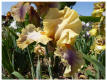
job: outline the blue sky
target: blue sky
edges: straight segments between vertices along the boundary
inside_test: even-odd
[[[74,5],[73,9],[75,9],[80,15],[85,16],[91,16],[92,10],[93,12],[94,4],[93,6],[94,2],[78,2]],[[10,11],[12,5],[14,5],[18,2],[2,2],[2,14],[6,14],[9,10]]]
[[[91,16],[91,14],[94,8],[94,2],[78,2],[73,6],[73,10],[74,8],[78,13],[79,14],[83,16]]]

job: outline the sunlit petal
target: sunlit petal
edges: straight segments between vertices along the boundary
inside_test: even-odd
[[[35,31],[38,29],[36,28],[35,27],[33,24],[31,24],[27,25],[23,30],[22,28],[22,33],[19,35],[19,39],[17,40],[17,44],[19,47],[20,48],[24,49],[25,48],[30,44],[35,41],[39,43],[40,42],[44,44],[46,44],[52,39],[48,38],[45,34],[44,36],[41,30],[41,32],[39,31]]]
[[[43,19],[44,30],[49,37],[50,37],[50,36],[56,40],[58,40],[59,39],[62,34],[63,36],[62,32],[66,29],[71,29],[72,31],[73,32],[79,34],[81,30],[82,26],[82,24],[79,18],[79,16],[76,11],[71,9],[67,7],[65,7],[64,10],[59,10],[56,8],[50,8],[44,20]],[[52,14],[54,15],[51,15]]]
[[[75,43],[76,37],[79,35],[70,29],[66,29],[64,30],[63,31],[58,41],[57,40],[57,45],[72,44],[70,45],[73,45]]]

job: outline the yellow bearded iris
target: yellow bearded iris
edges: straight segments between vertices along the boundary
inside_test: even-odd
[[[91,47],[91,51],[93,51],[97,54],[100,54],[101,52],[101,51],[105,50],[106,46],[105,48],[105,38],[103,36],[99,35],[95,38],[95,40],[92,46]]]
[[[92,12],[92,16],[99,17],[103,15],[101,14],[105,11],[102,9],[98,9],[100,10],[95,10]]]
[[[97,2],[99,3],[95,3],[94,6],[94,11],[92,12],[92,16],[96,17],[100,17],[104,15],[102,14],[105,10],[105,2]]]
[[[98,29],[94,28],[90,30],[89,33],[91,36],[95,36],[97,34],[97,30]]]
[[[89,32],[90,35],[92,36],[96,36],[100,27],[100,22],[96,22],[92,24],[92,28]]]
[[[55,55],[59,56],[60,58],[61,56],[61,60],[66,66],[66,68],[63,75],[65,77],[69,77],[76,72],[78,72],[78,68],[79,70],[84,63],[84,61],[82,57],[82,54],[77,51],[76,51],[74,47],[68,44],[64,45],[66,46],[61,47],[57,47],[55,53]]]
[[[50,8],[49,11],[46,16],[44,20],[43,21],[43,27],[44,25],[43,31],[35,31],[36,29],[34,25],[30,24],[27,26],[26,27],[26,28],[21,31],[23,32],[19,35],[19,39],[17,41],[18,46],[23,49],[27,47],[26,46],[34,41],[44,43],[46,43],[44,44],[49,43],[47,42],[53,39],[56,40],[58,45],[69,44],[74,44],[76,38],[80,32],[82,27],[81,20],[80,22],[79,17],[77,13],[77,12],[67,7],[65,7],[64,10],[59,10],[56,8]],[[30,30],[32,31],[29,31]]]
[[[17,43],[19,47],[20,48],[24,49],[25,48],[31,43],[35,41],[38,43],[40,42],[44,44],[46,44],[50,41],[52,40],[56,42],[57,47],[61,48],[62,46],[62,52],[63,50],[62,54],[61,51],[58,51],[54,54],[62,56],[68,63],[71,67],[70,71],[66,72],[66,70],[64,74],[66,77],[66,74],[69,75],[67,74],[71,75],[77,71],[84,62],[82,58],[74,48],[71,49],[71,45],[73,46],[74,42],[75,44],[76,38],[79,34],[80,33],[82,28],[82,24],[79,18],[79,16],[76,11],[69,8],[70,7],[65,7],[64,10],[59,10],[56,8],[50,8],[48,12],[43,21],[43,31],[41,30],[37,31],[34,25],[30,24],[24,29],[23,29],[21,34],[19,36],[19,40],[18,38]],[[34,50],[34,52],[37,52],[37,50]],[[35,49],[37,49],[36,47]]]

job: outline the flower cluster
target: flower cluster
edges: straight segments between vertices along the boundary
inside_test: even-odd
[[[104,11],[105,13],[105,3],[103,2],[97,2],[99,3],[95,3],[94,6],[94,10],[92,14],[92,16],[99,17],[101,17],[100,22],[97,22],[93,23],[92,28],[89,32],[91,36],[95,36],[95,39],[92,46],[91,47],[91,51],[96,53],[99,54],[103,51],[105,50],[105,18],[103,14]]]

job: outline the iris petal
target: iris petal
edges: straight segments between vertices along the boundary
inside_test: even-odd
[[[26,14],[27,12],[30,8],[30,4],[28,3],[20,2],[18,3],[14,6],[11,8],[11,13],[13,17],[16,21],[23,22]]]
[[[24,49],[25,48],[30,44],[35,41],[39,43],[40,42],[44,44],[46,44],[52,39],[49,38],[45,35],[43,35],[42,31],[35,31],[38,29],[36,28],[35,27],[33,24],[31,24],[27,25],[23,30],[22,28],[22,32],[19,36],[18,41],[17,39],[17,44],[19,47],[20,48]]]
[[[61,57],[63,61],[67,66],[67,68],[65,70],[64,75],[65,77],[69,77],[74,74],[74,73],[78,71],[78,68],[79,70],[84,63],[84,59],[82,58],[82,54],[76,51],[75,48],[69,45],[66,45],[66,47],[58,47],[55,52],[56,55]]]
[[[71,71],[68,73],[71,75],[78,71],[79,67],[80,69],[81,67],[84,63],[84,61],[82,57],[81,53],[79,53],[72,47],[71,49],[67,49],[66,51],[66,55],[65,53],[64,57],[68,62],[70,66],[71,64]],[[64,75],[66,75],[65,73]]]
[[[46,32],[47,36],[48,36],[56,40],[57,42],[57,40],[61,41],[58,39],[62,39],[60,38],[63,34],[63,31],[66,29],[70,29],[73,33],[69,33],[72,34],[76,33],[74,34],[79,34],[82,28],[82,26],[81,22],[79,18],[79,16],[76,11],[71,9],[67,7],[65,7],[64,10],[59,10],[56,8],[50,8],[44,20],[43,19],[44,32]],[[73,37],[75,41],[75,35],[74,38],[72,35],[72,39]],[[67,42],[65,43],[69,43],[71,42]]]

